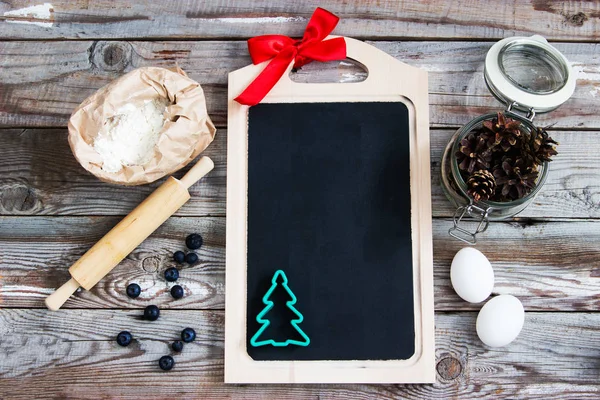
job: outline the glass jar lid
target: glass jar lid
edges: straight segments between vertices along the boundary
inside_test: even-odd
[[[504,102],[518,109],[539,113],[554,110],[570,98],[575,90],[576,78],[568,61],[565,56],[547,42],[545,38],[538,35],[528,37],[513,37],[504,39],[494,44],[488,52],[486,57],[484,74],[486,83],[495,97]]]

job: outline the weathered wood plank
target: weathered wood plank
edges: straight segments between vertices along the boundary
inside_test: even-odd
[[[50,18],[43,19],[10,17],[2,14],[30,6],[31,2],[20,0],[0,4],[0,38],[65,38],[69,39],[110,38],[244,38],[263,34],[278,33],[300,37],[316,5],[312,2],[276,1],[269,0],[205,2],[177,1],[177,7],[165,2],[153,1],[136,2],[124,1],[113,2],[53,0]],[[329,0],[318,4],[342,17],[335,34],[372,38],[475,38],[493,39],[522,34],[543,34],[553,39],[572,40],[596,40],[600,7],[596,2],[567,2],[547,0],[523,2],[514,0],[500,4],[491,0],[471,2],[465,0],[449,2],[380,1],[374,3],[365,0],[349,2]],[[52,26],[40,26],[32,23],[46,23]]]
[[[160,182],[134,188],[108,184],[99,181],[80,167],[72,155],[68,146],[66,130],[19,129],[15,130],[0,130],[0,146],[2,153],[0,160],[0,214],[9,215],[125,215],[158,186]],[[528,218],[600,218],[600,131],[554,131],[551,135],[560,142],[558,155],[552,163],[548,180],[538,197],[520,216]],[[192,188],[192,199],[176,214],[182,216],[225,215],[226,161],[226,129],[220,129],[213,144],[204,152],[216,162],[216,169]],[[455,131],[433,129],[431,135],[433,214],[438,217],[451,217],[454,211],[442,191],[439,181],[439,162],[442,150]]]
[[[0,315],[0,355],[0,391],[12,398],[66,398],[87,397],[150,398],[172,396],[191,398],[267,398],[292,399],[301,397],[369,399],[375,398],[438,399],[442,398],[481,399],[527,398],[538,399],[597,398],[600,388],[595,384],[600,367],[597,361],[600,354],[600,314],[566,313],[527,313],[523,332],[510,346],[500,349],[491,349],[482,345],[474,331],[476,313],[440,314],[436,315],[437,383],[428,385],[223,385],[223,313],[208,311],[165,311],[157,322],[142,321],[134,311],[64,310],[54,313],[43,310],[4,310]],[[186,325],[194,327],[199,335],[194,343],[186,345],[182,353],[175,355],[176,364],[167,379],[157,367],[157,359],[169,352],[168,345]],[[122,329],[130,329],[135,339],[128,348],[119,347],[113,338]]]
[[[163,308],[190,309],[224,309],[225,253],[225,218],[188,218],[176,217],[171,219],[129,256],[91,291],[82,291],[66,303],[66,308],[142,308],[149,304],[156,304]],[[528,310],[595,311],[600,307],[598,292],[600,275],[600,250],[597,245],[600,240],[600,221],[570,221],[563,222],[493,223],[481,239],[478,248],[488,256],[495,270],[496,282],[494,293],[517,295]],[[68,278],[67,268],[117,222],[119,218],[109,217],[0,217],[0,305],[4,307],[44,307],[43,299]],[[435,305],[437,311],[476,310],[482,305],[471,305],[457,297],[450,285],[449,268],[452,257],[464,245],[448,236],[447,231],[451,224],[450,220],[434,219],[434,249]],[[174,264],[170,258],[174,250],[182,249],[185,236],[192,232],[202,233],[206,243],[199,252],[200,262],[192,267],[184,266],[179,283],[186,289],[186,297],[180,300],[173,300],[168,292],[169,286],[161,275],[165,268]],[[134,301],[125,297],[125,288],[130,281],[142,285],[143,295]]]
[[[224,308],[225,218],[172,218],[132,253],[91,291],[80,290],[79,294],[66,303],[65,307],[86,308],[104,307],[115,308],[129,307],[142,308],[150,304],[156,304],[166,308]],[[69,278],[67,269],[96,242],[117,223],[120,218],[93,217],[89,218],[0,218],[0,305],[4,307],[42,307],[44,298]],[[200,260],[195,266],[182,266],[178,283],[183,286],[186,294],[183,299],[174,300],[169,293],[170,284],[165,281],[163,274],[166,268],[176,265],[172,258],[173,251],[185,250],[185,236],[196,232],[203,236],[204,245],[197,253]],[[140,284],[143,295],[133,300],[124,295],[126,286],[133,282]]]
[[[0,214],[29,215],[33,214],[66,215],[100,215],[104,213],[122,215],[126,215],[162,183],[164,178],[149,185],[129,187],[101,182],[96,177],[84,170],[73,156],[67,140],[68,133],[66,129],[39,130],[19,129],[17,130],[0,130],[0,147],[2,151],[0,159]],[[191,199],[178,213],[178,215],[224,215],[226,195],[226,130],[218,129],[214,142],[202,153],[214,160],[215,168],[208,175],[190,188]],[[189,166],[174,175],[181,178]]]
[[[96,90],[131,69],[147,65],[170,67],[177,63],[204,87],[209,113],[218,127],[226,124],[226,97],[227,73],[250,63],[244,41],[212,42],[90,42],[37,42],[28,42],[0,42],[0,127],[65,126],[73,109]],[[489,92],[483,79],[483,62],[491,43],[471,42],[372,42],[378,47],[401,60],[429,71],[430,123],[437,127],[457,127],[477,115],[502,109],[502,105]],[[537,121],[542,125],[553,124],[555,128],[600,128],[600,117],[597,112],[597,97],[600,93],[600,44],[559,43],[555,44],[573,64],[579,82],[574,97],[556,111],[538,117]],[[297,73],[296,80],[337,81],[346,82],[364,79],[364,71],[348,62],[311,63]]]

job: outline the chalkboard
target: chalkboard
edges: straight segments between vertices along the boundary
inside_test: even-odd
[[[295,308],[305,316],[300,326],[311,339],[310,346],[247,346],[249,355],[256,360],[374,360],[407,359],[414,354],[415,346],[411,231],[410,158],[408,108],[401,102],[357,102],[353,103],[297,103],[261,104],[249,109],[248,166],[247,341],[260,327],[255,318],[265,306],[261,298],[269,290],[274,272],[280,268],[287,274],[290,288],[298,298]],[[272,325],[261,336],[279,341],[299,337],[289,321],[294,317],[285,306],[285,291],[274,291],[274,307],[267,315]]]
[[[248,107],[234,100],[264,70],[268,62],[247,66],[228,75],[227,211],[225,321],[225,383],[435,383],[435,363],[431,202],[428,119],[427,72],[403,63],[367,43],[345,37],[348,58],[363,64],[369,76],[361,83],[295,83],[289,77],[293,62],[259,105]]]

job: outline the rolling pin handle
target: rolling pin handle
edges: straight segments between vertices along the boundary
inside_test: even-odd
[[[195,183],[203,177],[214,168],[214,163],[209,157],[203,156],[199,160],[186,174],[184,177],[179,180],[183,185],[187,190]]]
[[[80,286],[78,282],[73,278],[72,278],[64,284],[53,293],[45,299],[45,303],[48,309],[53,311],[57,311],[69,298]]]

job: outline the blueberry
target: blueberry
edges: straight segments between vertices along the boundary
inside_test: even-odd
[[[196,253],[191,252],[186,255],[185,260],[187,263],[191,265],[196,263],[198,261],[198,257]]]
[[[185,253],[182,251],[176,251],[173,255],[173,257],[174,261],[180,264],[182,264],[185,260]]]
[[[171,288],[170,292],[173,298],[175,299],[179,299],[183,297],[184,295],[184,289],[179,285],[175,285]]]
[[[132,340],[132,336],[130,332],[126,331],[121,331],[117,336],[117,342],[119,345],[124,347],[129,345],[130,344]]]
[[[158,319],[160,314],[160,311],[158,307],[154,305],[150,305],[145,308],[144,313],[144,318],[151,321],[154,321]]]
[[[183,349],[184,344],[182,341],[176,340],[178,341],[174,341],[171,346],[172,350],[176,352],[181,352]]]
[[[164,271],[164,275],[165,279],[169,282],[175,282],[179,277],[179,271],[174,267],[170,267]]]
[[[159,366],[162,370],[167,371],[171,370],[173,367],[175,363],[173,357],[166,355],[167,356],[162,356],[159,360]]]
[[[141,289],[139,285],[135,283],[132,283],[128,285],[126,289],[127,296],[131,298],[137,298],[140,294],[141,293]]]
[[[189,249],[193,250],[197,250],[198,249],[202,246],[203,242],[202,236],[198,234],[194,233],[187,236],[186,241],[186,245]]]
[[[188,327],[188,328],[183,329],[181,333],[181,338],[185,343],[189,343],[195,340],[196,336],[196,331],[195,333],[194,329]]]

